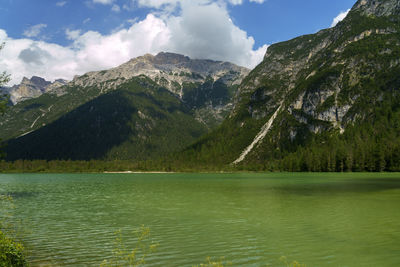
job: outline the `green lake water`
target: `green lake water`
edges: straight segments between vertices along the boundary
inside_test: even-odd
[[[310,266],[372,266],[387,267],[400,266],[400,174],[296,174],[281,173],[277,174],[0,174],[0,194],[10,194],[14,200],[13,220],[19,225],[18,234],[28,250],[31,266],[97,266],[112,255],[115,232],[121,229],[126,247],[134,247],[135,240],[134,230],[143,225],[151,228],[151,241],[159,244],[158,249],[147,257],[148,266],[189,266],[204,263],[207,256],[217,259],[222,256],[234,266],[284,266],[278,258],[285,255],[289,261],[295,260]]]

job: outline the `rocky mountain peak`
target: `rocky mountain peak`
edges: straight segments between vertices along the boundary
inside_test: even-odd
[[[161,52],[155,56],[148,54],[132,59],[125,63],[112,69],[100,71],[90,72],[83,75],[75,77],[72,83],[82,87],[86,87],[98,84],[102,84],[106,90],[112,89],[132,78],[143,75],[158,83],[172,92],[182,97],[182,92],[183,84],[192,83],[205,82],[207,78],[211,78],[215,81],[220,79],[229,86],[240,83],[245,76],[249,73],[249,69],[227,62],[208,60],[191,59],[183,55],[167,52]]]
[[[190,61],[190,58],[186,56],[174,53],[166,52],[161,52],[155,56],[153,62],[156,64],[176,64],[188,62]]]
[[[35,85],[45,89],[45,87],[46,87],[52,83],[50,81],[46,81],[46,80],[40,77],[36,76],[32,76],[30,80],[31,83],[35,84]]]
[[[356,4],[354,5],[353,10],[357,10],[361,11],[364,15],[387,16],[394,15],[399,15],[400,13],[400,0],[358,0]]]
[[[23,86],[21,85],[27,86],[36,87],[42,91],[45,91],[45,88],[52,83],[40,77],[36,76],[32,76],[31,79],[26,78],[28,77],[23,77],[22,81],[21,81],[20,85],[15,85],[18,86]]]
[[[44,78],[36,76],[32,76],[30,80],[26,77],[23,77],[21,83],[10,88],[7,88],[7,92],[10,96],[12,103],[15,104],[24,100],[37,97],[46,92],[51,91],[67,83],[68,82],[60,78],[53,83],[44,79]]]
[[[56,83],[66,84],[68,81],[64,79],[57,79],[56,78],[55,83],[58,82]]]
[[[26,78],[28,77],[23,77],[22,82],[21,80],[21,84],[30,84],[30,79]]]

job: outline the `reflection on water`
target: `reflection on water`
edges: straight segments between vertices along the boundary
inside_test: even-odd
[[[22,219],[23,226],[29,229],[23,238],[31,252],[30,257],[33,266],[48,264],[67,266],[98,266],[100,262],[110,256],[113,248],[114,232],[120,228],[124,234],[124,242],[129,246],[134,246],[135,240],[131,232],[142,225],[150,227],[154,242],[160,244],[156,252],[148,257],[149,266],[191,266],[205,261],[206,256],[218,258],[224,256],[235,265],[256,266],[268,264],[279,267],[279,258],[283,255],[311,266],[396,266],[400,264],[400,214],[398,210],[400,202],[400,175],[396,174],[73,174],[26,174],[22,175],[0,175],[0,194],[9,194],[13,196],[16,206],[16,219]]]

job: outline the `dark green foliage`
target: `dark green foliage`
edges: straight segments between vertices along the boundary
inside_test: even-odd
[[[204,83],[192,84],[183,84],[183,100],[189,107],[194,108],[198,108],[203,107],[208,104],[210,104],[214,106],[227,104],[232,99],[235,88],[229,88],[223,81],[219,80],[215,81],[211,78],[208,78]]]
[[[64,159],[80,160],[101,159],[143,159],[159,157],[183,148],[206,132],[206,128],[192,117],[189,110],[172,94],[168,90],[158,87],[150,80],[138,78],[121,85],[118,89],[99,96],[75,109],[49,124],[31,133],[8,141],[8,160],[25,159],[43,159],[47,160]]]
[[[67,93],[61,96],[57,96],[53,94],[44,94],[37,98],[29,99],[9,108],[4,115],[3,121],[7,122],[0,133],[0,137],[7,140],[35,130],[58,119],[64,114],[70,112],[81,105],[91,100],[100,94],[100,89],[96,87],[89,87],[84,89],[79,87],[64,87],[64,89]],[[36,123],[27,123],[27,121],[32,122]]]
[[[25,259],[23,252],[24,250],[22,245],[16,242],[9,238],[0,230],[0,266],[5,267],[19,267],[28,266],[27,262]]]

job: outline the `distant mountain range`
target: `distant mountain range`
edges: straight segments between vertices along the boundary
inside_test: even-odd
[[[183,149],[197,138],[219,125],[233,107],[232,100],[242,79],[249,73],[248,69],[225,62],[206,60],[194,60],[181,55],[170,53],[160,53],[155,56],[147,55],[133,59],[113,69],[88,73],[74,78],[71,82],[66,83],[58,81],[52,84],[39,77],[34,77],[30,80],[24,79],[20,85],[14,86],[11,91],[17,96],[18,91],[21,96],[0,120],[1,129],[0,138],[8,141],[8,159],[128,159],[135,158],[144,159]]]

